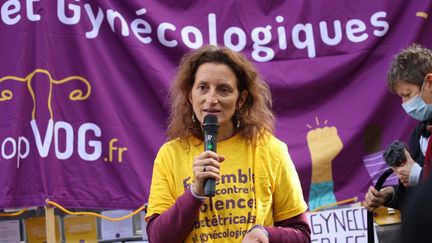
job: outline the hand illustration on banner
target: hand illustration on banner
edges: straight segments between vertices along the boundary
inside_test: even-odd
[[[339,154],[343,147],[343,144],[338,134],[336,126],[323,126],[322,128],[319,127],[312,130],[307,133],[307,141],[312,163],[312,174],[309,198],[309,209],[312,210],[324,205],[337,202],[334,193],[334,185],[332,173],[332,160]],[[320,125],[317,117],[315,117],[318,126]],[[327,120],[323,123],[327,125]],[[313,128],[309,125],[306,125],[310,128]]]

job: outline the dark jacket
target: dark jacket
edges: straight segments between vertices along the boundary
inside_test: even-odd
[[[431,134],[426,128],[427,124],[432,124],[432,117],[428,121],[422,122],[417,125],[412,132],[410,138],[408,145],[410,154],[414,161],[423,167],[424,163],[424,157],[422,153],[419,141],[421,136],[428,138]],[[393,199],[385,205],[385,206],[397,209],[403,209],[409,195],[413,193],[416,189],[416,187],[409,187],[407,188],[399,181],[398,185],[394,186],[395,192]]]

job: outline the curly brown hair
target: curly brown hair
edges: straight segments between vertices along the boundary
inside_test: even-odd
[[[208,45],[200,48],[185,55],[182,59],[179,66],[177,75],[170,88],[169,95],[169,100],[171,107],[171,112],[167,132],[168,140],[178,138],[186,140],[192,136],[202,140],[203,134],[201,124],[192,120],[193,112],[192,105],[189,100],[189,96],[194,83],[196,73],[199,66],[205,63],[209,63],[224,64],[231,68],[237,79],[237,86],[239,93],[246,90],[248,94],[247,98],[244,104],[236,113],[233,117],[233,125],[239,119],[241,125],[237,128],[237,132],[244,138],[251,143],[255,143],[257,138],[265,131],[273,133],[274,129],[274,116],[272,112],[272,100],[270,91],[268,85],[264,82],[256,69],[250,61],[241,54],[225,47]]]
[[[427,74],[432,72],[432,52],[428,49],[421,46],[417,44],[413,44],[408,47],[397,54],[393,59],[391,63],[387,78],[389,90],[394,94],[396,86],[399,82],[404,82],[416,85],[416,86],[421,87]]]

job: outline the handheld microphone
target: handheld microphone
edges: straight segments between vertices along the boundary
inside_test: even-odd
[[[216,152],[217,139],[218,129],[219,128],[217,116],[209,114],[204,117],[203,125],[204,141],[204,149],[205,151],[210,150],[214,152]],[[204,195],[208,197],[213,197],[215,194],[215,179],[211,178],[210,179],[206,179],[204,183]]]
[[[392,167],[396,167],[403,166],[405,163],[407,159],[404,152],[404,149],[407,149],[407,145],[405,143],[396,140],[388,146],[383,155],[384,159],[389,166]]]

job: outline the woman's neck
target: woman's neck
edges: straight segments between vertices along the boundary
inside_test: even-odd
[[[236,132],[233,125],[231,124],[230,126],[226,127],[220,127],[218,132],[217,141],[219,142],[224,141],[232,137],[236,134]]]

